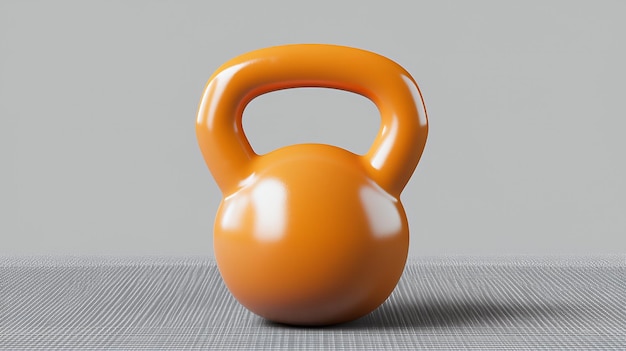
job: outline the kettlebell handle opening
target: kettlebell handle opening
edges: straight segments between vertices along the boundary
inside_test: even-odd
[[[211,76],[206,85],[199,105],[196,124],[196,133],[201,151],[210,170],[223,193],[229,193],[238,187],[240,182],[251,174],[252,160],[260,156],[255,153],[243,131],[242,122],[243,111],[248,103],[257,96],[276,90],[303,87],[322,87],[339,89],[359,94],[373,101],[380,112],[381,124],[375,140],[366,154],[360,156],[369,175],[377,184],[394,196],[399,196],[418,163],[424,148],[428,132],[427,115],[421,94],[415,81],[406,70],[392,60],[368,51],[342,46],[319,44],[296,44],[261,49],[241,55],[225,63]]]

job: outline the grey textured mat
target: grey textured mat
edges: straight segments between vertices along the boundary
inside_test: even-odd
[[[626,350],[626,256],[578,258],[429,258],[409,262],[399,286],[389,300],[372,314],[352,323],[326,328],[296,328],[273,324],[253,315],[237,304],[224,287],[214,263],[208,258],[112,258],[102,257],[56,258],[0,257],[0,350],[193,350],[238,349],[364,349],[387,350],[416,349],[443,350]]]

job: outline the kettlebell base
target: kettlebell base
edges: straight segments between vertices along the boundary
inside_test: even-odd
[[[345,310],[346,306],[333,306],[334,302],[319,303],[315,303],[310,306],[302,306],[292,309],[286,309],[285,306],[264,308],[258,306],[250,307],[244,305],[249,311],[264,319],[269,322],[275,323],[288,326],[311,327],[322,327],[336,325],[351,322],[366,316],[378,308],[389,297],[387,296],[380,302],[377,301],[372,304],[372,300],[367,301],[367,306],[357,306],[351,309]],[[327,310],[329,313],[319,313],[320,310]],[[345,311],[340,312],[343,308]]]
[[[256,291],[249,289],[242,289],[236,284],[230,284],[230,279],[225,279],[225,283],[235,298],[239,302],[251,312],[271,322],[287,325],[296,326],[322,327],[350,322],[362,318],[375,310],[386,301],[395,288],[402,274],[406,260],[406,256],[401,255],[394,269],[387,266],[384,278],[380,273],[364,267],[360,269],[353,270],[347,269],[348,265],[338,268],[337,271],[342,271],[353,275],[343,279],[339,276],[345,274],[327,273],[327,285],[298,291],[294,289],[291,282],[302,279],[297,277],[287,277],[282,281],[275,280],[270,284],[278,289],[269,291],[260,286]],[[321,272],[329,272],[328,265],[320,268]],[[324,266],[324,262],[319,265]]]

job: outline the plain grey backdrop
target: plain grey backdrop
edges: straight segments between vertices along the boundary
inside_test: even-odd
[[[430,135],[424,155],[402,197],[411,224],[411,255],[468,254],[593,254],[626,252],[626,121],[624,107],[626,88],[626,5],[621,1],[309,1],[0,1],[0,254],[212,254],[212,223],[221,196],[199,152],[194,131],[197,105],[208,77],[224,61],[253,49],[289,43],[330,43],[357,47],[383,54],[404,66],[420,84],[429,115]],[[254,148],[261,153],[292,143],[324,142],[364,154],[375,135],[380,120],[373,103],[356,94],[322,89],[299,89],[266,94],[253,101],[244,113],[244,126]]]

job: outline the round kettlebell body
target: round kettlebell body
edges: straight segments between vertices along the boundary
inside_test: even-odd
[[[403,271],[409,247],[408,222],[399,197],[420,159],[427,137],[427,118],[419,90],[410,74],[396,63],[380,55],[349,47],[315,44],[298,44],[261,49],[234,58],[218,69],[209,80],[199,106],[196,129],[199,145],[205,160],[223,195],[214,224],[214,251],[219,270],[227,287],[239,302],[253,312],[272,321],[302,325],[325,325],[349,321],[365,315],[383,303],[394,289]],[[381,127],[369,151],[363,156],[333,146],[317,144],[291,145],[260,156],[254,152],[242,129],[242,116],[246,105],[255,97],[268,92],[295,87],[322,87],[346,90],[363,95],[375,103],[381,113]]]
[[[401,203],[366,176],[363,167],[352,154],[342,149],[323,145],[294,145],[264,155],[254,167],[256,171],[234,192],[226,195],[219,208],[214,227],[214,245],[217,263],[226,285],[239,302],[253,312],[270,320],[289,324],[310,325],[332,324],[352,320],[370,312],[383,303],[395,287],[403,271],[408,251],[408,225]]]

